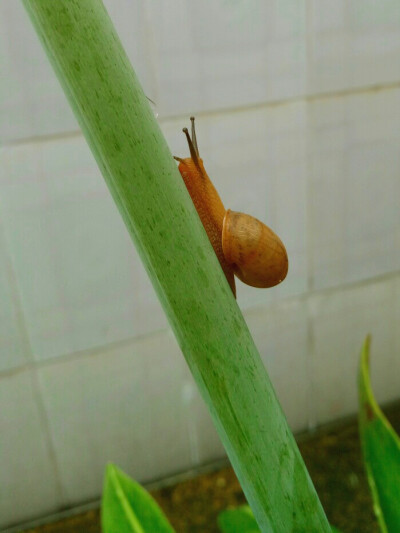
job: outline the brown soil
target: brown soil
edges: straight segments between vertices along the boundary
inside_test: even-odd
[[[320,431],[313,436],[299,437],[299,447],[330,522],[346,533],[378,533],[379,529],[372,510],[372,502],[362,463],[356,419],[337,428]],[[221,510],[245,503],[245,499],[233,470],[228,466],[215,472],[204,474],[162,489],[151,492],[165,512],[177,533],[217,533],[216,517]],[[28,533],[100,533],[99,510],[92,510],[82,514],[61,521],[34,529],[24,530]],[[400,403],[385,411],[396,430],[400,433]]]

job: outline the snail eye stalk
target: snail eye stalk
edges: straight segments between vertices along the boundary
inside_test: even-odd
[[[194,145],[190,136],[187,128],[183,128],[183,131],[186,136],[189,147],[191,157],[196,166],[199,168],[199,164],[198,155]]]
[[[198,157],[200,157],[199,152],[196,135],[195,128],[195,118],[193,115],[191,118],[190,116],[191,124],[191,131],[192,141]]]

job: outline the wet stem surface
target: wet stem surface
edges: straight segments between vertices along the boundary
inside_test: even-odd
[[[372,502],[362,462],[357,423],[355,419],[338,428],[321,431],[314,435],[300,438],[299,447],[330,522],[346,533],[378,533],[379,529],[373,513]],[[216,520],[219,511],[245,503],[245,499],[233,470],[228,466],[218,471],[201,475],[192,479],[151,493],[162,508],[178,533],[215,533],[219,531]],[[32,533],[101,533],[99,510],[93,510],[59,522],[26,531]],[[400,403],[385,411],[396,431],[400,434]]]

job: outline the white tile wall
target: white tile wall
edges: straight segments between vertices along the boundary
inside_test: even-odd
[[[79,137],[4,148],[4,171],[0,179],[0,199],[6,236],[21,296],[22,304],[34,356],[38,360],[86,349],[153,331],[166,326],[166,319],[115,206],[83,137]]]
[[[0,432],[1,436],[0,457],[1,468],[0,479],[0,527],[15,525],[23,521],[49,513],[60,507],[62,503],[62,498],[59,486],[50,452],[43,419],[38,408],[35,379],[29,371],[21,371],[0,379]]]
[[[187,411],[187,417],[190,441],[191,461],[193,466],[203,465],[226,457],[226,452],[219,437],[211,419],[210,414],[204,402],[201,397],[196,385],[190,377],[186,382],[183,388],[182,401]]]
[[[386,0],[379,2],[372,0],[337,0],[333,3],[329,0],[308,0],[309,4],[309,93],[331,92],[369,86],[381,85],[400,81],[400,63],[398,59],[400,52],[400,8],[397,0]]]
[[[400,293],[399,291],[400,275],[396,276],[398,277],[387,280],[388,289],[380,288],[380,290],[384,295],[381,302],[377,299],[378,308],[376,312],[376,321],[371,328],[372,340],[370,351],[370,357],[371,377],[374,393],[379,404],[391,402],[398,400],[400,393],[400,383],[399,379],[400,373],[400,338],[398,324],[400,324]],[[380,323],[387,319],[387,324]],[[388,297],[386,290],[391,293]]]
[[[394,280],[394,295],[393,293],[394,301],[394,308],[395,306],[394,317],[395,323],[396,325],[400,323],[400,275]],[[400,328],[395,325],[395,335],[396,337],[394,347],[392,348],[393,354],[397,361],[400,357]]]
[[[400,249],[398,242],[400,219],[399,199],[400,195],[400,153],[398,148],[400,129],[400,88],[315,101],[310,104],[310,186],[309,191],[310,213],[310,253],[312,257],[312,287],[318,289],[373,277],[400,269]]]
[[[0,101],[0,113],[2,117],[0,128],[0,141],[22,138],[32,137],[36,135],[51,134],[78,129],[76,121],[57,80],[35,32],[21,2],[16,2],[12,0],[3,0],[0,4],[0,63],[2,67],[2,97]]]
[[[332,291],[328,291],[311,297],[309,302],[312,328],[312,355],[311,378],[313,419],[319,424],[336,419],[357,411],[357,373],[361,346],[367,334],[372,334],[371,367],[373,386],[377,399],[381,404],[399,398],[400,353],[394,353],[396,329],[395,288],[396,279],[390,278],[368,284]]]
[[[283,410],[293,431],[298,431],[306,429],[309,418],[309,365],[310,347],[308,335],[308,325],[306,302],[295,299],[282,302],[269,309],[258,308],[245,312],[245,318],[264,363]]]
[[[357,411],[356,377],[359,354],[365,333],[372,332],[372,382],[379,403],[399,398],[400,332],[400,179],[400,9],[397,0],[314,1],[276,0],[180,2],[113,0],[104,1],[147,95],[155,101],[163,130],[175,156],[189,154],[181,129],[196,113],[199,147],[207,169],[226,207],[252,214],[272,227],[286,244],[290,262],[288,278],[280,287],[266,291],[249,288],[238,282],[238,299],[291,426],[295,431]],[[0,527],[99,496],[106,460],[112,460],[140,481],[154,479],[222,457],[223,448],[176,344],[167,329],[166,319],[122,222],[20,2],[4,0],[0,3],[0,66],[3,74],[0,133],[2,143],[0,175],[0,427],[4,442],[0,449]],[[34,371],[39,373],[41,398],[37,396]],[[49,428],[38,406],[43,399]],[[55,460],[50,458],[49,443],[54,444]]]
[[[208,0],[201,3],[179,1],[174,4],[174,10],[165,0],[155,0],[150,3],[159,86],[157,100],[161,115],[188,114],[232,107],[243,106],[274,100],[280,100],[304,94],[307,82],[306,74],[305,1],[286,0],[274,1],[252,0],[248,3]]]
[[[130,0],[104,0],[104,4],[115,27],[123,46],[140,81],[146,95],[155,102],[158,103],[157,84],[156,55],[154,41],[154,27],[151,15],[150,4],[152,3],[147,0],[141,0],[134,2]]]
[[[186,364],[172,335],[167,332],[129,343],[121,344],[102,352],[44,366],[38,370],[47,414],[56,450],[56,457],[68,505],[97,498],[101,490],[105,464],[111,460],[139,481],[148,481],[179,472],[192,465],[191,436],[190,418],[193,414],[185,407],[185,384],[189,378]]]
[[[18,298],[17,289],[3,237],[2,225],[0,223],[0,371],[7,370],[21,366],[29,360],[30,354],[22,324],[22,318],[18,304]]]
[[[251,5],[238,3],[227,5],[223,0],[202,2],[201,6],[180,1],[172,8],[165,0],[143,1],[133,4],[127,0],[106,0],[105,4],[148,96],[157,102],[157,108],[162,116],[196,113],[304,96],[308,92],[317,93],[396,82],[400,81],[400,65],[397,59],[400,48],[400,13],[396,0],[386,0],[379,6],[373,1],[357,0],[351,3],[308,0],[308,21],[306,1],[251,0]],[[1,62],[5,82],[1,104],[2,123],[0,139],[6,140],[78,130],[77,125],[21,4],[12,0],[3,0],[0,7]],[[14,28],[24,35],[24,39],[14,40]]]
[[[166,327],[166,320],[136,253],[84,140],[80,135],[69,138],[10,146],[3,149],[3,170],[0,180],[1,187],[0,198],[7,241],[12,259],[34,356],[39,360],[99,346]],[[238,284],[239,299],[244,307],[272,302],[277,295],[294,295],[305,291],[307,282],[306,259],[305,194],[306,188],[305,111],[304,104],[293,103],[285,107],[244,112],[220,119],[199,120],[199,142],[207,167],[227,206],[249,213],[263,220],[278,233],[286,244],[291,261],[289,276],[284,286],[267,291],[258,291]],[[162,124],[175,153],[186,154],[181,128],[182,122],[176,120]]]
[[[2,97],[0,101],[0,142],[43,135],[48,135],[80,130],[69,106],[30,21],[21,2],[10,0],[3,0],[0,4],[0,62],[2,73]],[[131,2],[127,0],[105,0],[105,4],[131,61],[147,95],[154,100],[156,92],[154,63],[151,58],[152,48],[146,4],[143,0],[139,2]]]

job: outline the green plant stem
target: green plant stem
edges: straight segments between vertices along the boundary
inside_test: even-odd
[[[326,518],[253,341],[212,249],[156,120],[101,0],[23,0],[25,6],[55,70],[152,281],[199,389],[210,411],[217,429],[262,531],[287,532],[309,532],[330,531]]]

